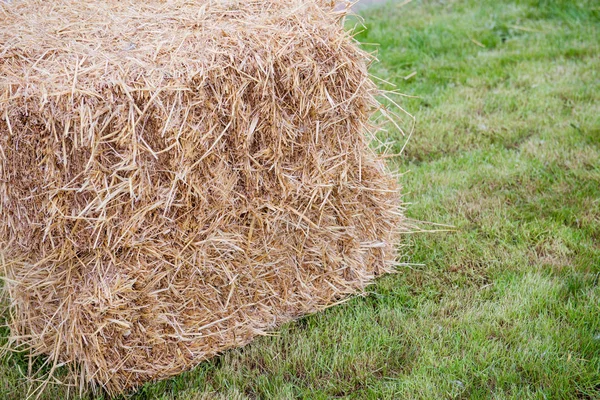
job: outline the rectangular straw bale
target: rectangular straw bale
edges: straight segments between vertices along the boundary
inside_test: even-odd
[[[376,129],[368,121],[378,106],[377,91],[366,72],[370,57],[360,49],[339,23],[345,12],[335,11],[332,2],[312,0],[126,1],[26,0],[0,3],[0,242],[6,294],[10,304],[11,346],[47,356],[52,365],[65,364],[75,385],[101,387],[113,394],[178,373],[229,348],[242,345],[287,321],[319,310],[363,289],[375,276],[391,270],[403,221],[398,183],[368,144]]]

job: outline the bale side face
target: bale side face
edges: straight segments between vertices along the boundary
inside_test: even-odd
[[[369,119],[376,107],[375,89],[366,72],[369,59],[343,31],[337,14],[324,2],[305,1],[140,2],[63,0],[56,2],[17,2],[0,6],[0,196],[0,243],[4,247],[3,264],[12,315],[10,326],[14,342],[71,367],[73,379],[118,393],[142,383],[176,374],[228,348],[247,344],[252,338],[298,316],[319,310],[364,287],[376,276],[392,269],[402,221],[398,183],[368,146]]]

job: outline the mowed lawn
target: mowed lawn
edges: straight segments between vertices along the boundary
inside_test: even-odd
[[[402,6],[397,3],[362,11],[365,26],[357,25],[357,37],[368,51],[376,51],[380,62],[372,66],[372,74],[396,85],[397,91],[417,97],[395,97],[416,119],[416,127],[403,155],[389,160],[401,173],[409,218],[454,226],[451,232],[410,233],[405,236],[404,261],[397,274],[379,279],[365,295],[283,327],[280,331],[211,360],[178,377],[143,387],[131,399],[315,399],[342,398],[367,399],[525,398],[540,399],[600,399],[600,5],[599,1],[535,0],[507,1],[481,0],[414,1]],[[21,399],[27,394],[27,358],[22,355],[5,355],[0,370],[0,399]],[[392,151],[399,151],[407,139],[390,127],[381,139],[393,142]],[[69,393],[64,387],[50,385],[41,399],[61,399]],[[421,229],[448,229],[436,225],[420,223]],[[382,89],[395,89],[391,84],[381,83]]]

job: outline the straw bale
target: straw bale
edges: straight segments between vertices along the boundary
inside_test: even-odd
[[[403,219],[398,182],[369,144],[376,130],[369,121],[378,106],[376,88],[367,74],[370,58],[342,28],[343,11],[335,11],[332,2],[312,0],[101,1],[57,0],[0,2],[0,244],[12,346],[45,356],[52,366],[66,365],[72,384],[120,393],[143,383],[177,374],[231,347],[240,346],[287,321],[320,310],[362,290],[376,276],[392,270]]]

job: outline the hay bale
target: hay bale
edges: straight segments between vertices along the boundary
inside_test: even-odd
[[[228,348],[241,345],[287,321],[318,310],[364,288],[377,275],[392,270],[402,218],[398,183],[367,144],[375,129],[368,121],[377,108],[376,89],[367,74],[368,57],[344,31],[331,2],[314,0],[228,1],[22,1],[0,4],[0,238],[6,292],[10,303],[11,343],[71,368],[71,379],[82,385],[100,386],[115,394],[149,381],[174,375]]]

